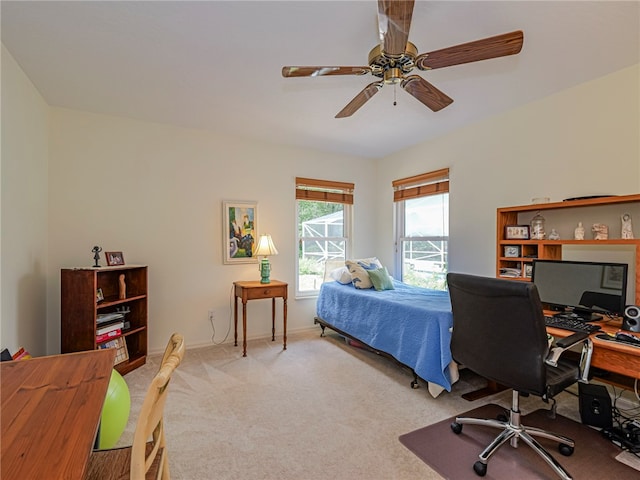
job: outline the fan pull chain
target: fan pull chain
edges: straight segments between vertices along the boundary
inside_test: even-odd
[[[394,84],[394,98],[393,105],[396,106],[397,106],[396,96],[397,90],[397,86],[398,85]]]

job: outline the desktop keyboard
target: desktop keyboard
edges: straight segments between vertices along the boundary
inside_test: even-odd
[[[546,326],[576,332],[582,332],[590,334],[600,330],[600,326],[589,323],[583,321],[570,318],[563,317],[545,316],[545,320]]]

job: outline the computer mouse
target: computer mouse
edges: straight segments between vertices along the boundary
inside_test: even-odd
[[[640,345],[640,338],[637,337],[631,334],[623,332],[617,332],[615,336],[618,341],[633,343],[639,345]]]

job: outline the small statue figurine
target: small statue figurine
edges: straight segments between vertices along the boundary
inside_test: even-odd
[[[621,236],[622,239],[634,239],[632,227],[631,215],[628,213],[626,213],[621,216],[622,225]]]
[[[584,240],[584,236],[585,232],[582,222],[578,222],[578,224],[574,231],[574,239],[577,240]]]
[[[94,246],[92,250],[93,254],[94,252],[94,258],[93,256],[95,263],[94,268],[98,267],[102,267],[101,266],[99,263],[100,256],[99,254],[102,250],[103,249],[99,246]]]
[[[560,235],[559,234],[555,229],[551,229],[551,231],[548,237],[549,240],[556,240],[560,239]]]
[[[126,299],[126,290],[125,275],[120,273],[119,278],[119,299],[123,300]]]
[[[607,240],[608,238],[608,226],[604,224],[599,223],[597,224],[593,224],[592,227],[592,231],[594,235],[594,240]]]

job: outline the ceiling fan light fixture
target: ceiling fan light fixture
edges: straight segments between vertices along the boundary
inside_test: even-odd
[[[388,85],[395,85],[399,83],[403,80],[403,73],[402,69],[398,68],[389,68],[384,71],[384,83]]]

